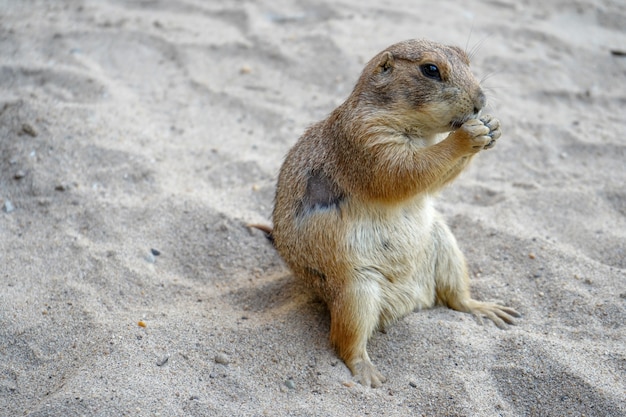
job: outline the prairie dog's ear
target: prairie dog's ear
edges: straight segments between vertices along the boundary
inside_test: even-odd
[[[387,51],[385,51],[381,56],[378,64],[378,68],[379,72],[384,73],[390,72],[393,68],[394,68],[395,64],[394,58],[391,52]]]

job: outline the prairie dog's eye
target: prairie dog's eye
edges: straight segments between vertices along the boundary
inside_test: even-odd
[[[427,63],[420,66],[421,71],[423,75],[429,78],[434,79],[440,81],[442,81],[441,75],[438,67],[434,64]]]

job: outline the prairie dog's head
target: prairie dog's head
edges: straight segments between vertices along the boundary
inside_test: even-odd
[[[379,116],[381,122],[396,130],[427,135],[445,132],[457,129],[462,123],[477,116],[486,103],[486,98],[477,80],[469,69],[469,57],[462,49],[424,40],[408,40],[393,45],[376,55],[366,66],[355,88],[352,96],[361,104],[367,107],[369,113]]]

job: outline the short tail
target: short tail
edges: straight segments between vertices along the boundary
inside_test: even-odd
[[[264,233],[266,238],[274,245],[273,229],[271,226],[259,224],[247,224],[246,227],[250,228],[254,228],[260,230]]]

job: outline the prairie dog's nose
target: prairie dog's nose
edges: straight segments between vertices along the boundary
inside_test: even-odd
[[[477,114],[485,107],[486,103],[486,97],[482,90],[479,88],[474,98],[474,113]]]

